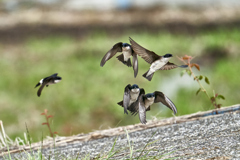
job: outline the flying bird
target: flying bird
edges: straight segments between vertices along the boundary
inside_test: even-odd
[[[44,86],[48,87],[48,85],[57,83],[61,81],[62,79],[61,77],[57,76],[59,74],[57,73],[54,74],[48,77],[41,79],[37,85],[36,84],[35,88],[39,86],[40,85],[41,85],[37,93],[38,96],[40,97],[42,90],[44,87]]]
[[[136,100],[137,101],[140,94],[144,94],[145,92],[143,88],[139,88],[139,86],[135,84],[132,85],[132,86],[129,84],[125,87],[124,92],[123,101],[118,102],[117,104],[123,107],[124,107],[124,113],[128,114],[127,110],[130,110],[132,113],[135,109],[134,110],[135,106],[134,108],[135,105]]]
[[[147,63],[151,64],[150,68],[147,72],[143,74],[143,78],[144,77],[150,81],[151,81],[152,78],[154,73],[158,70],[170,70],[179,67],[184,68],[188,67],[187,65],[183,65],[179,66],[173,63],[169,62],[169,60],[172,56],[172,54],[169,54],[169,53],[162,56],[157,55],[157,54],[152,51],[150,51],[141,46],[137,43],[131,38],[129,37],[131,45],[135,53],[144,59]]]
[[[107,61],[113,57],[117,52],[121,52],[123,53],[116,57],[116,58],[124,64],[130,67],[132,66],[131,61],[131,56],[133,57],[132,61],[133,63],[134,77],[136,77],[138,73],[138,62],[137,55],[133,50],[131,46],[127,43],[126,43],[118,42],[120,43],[116,43],[104,56],[101,61],[100,66],[103,67],[106,62]]]
[[[135,106],[134,112],[138,113],[139,115],[140,122],[143,124],[145,124],[147,123],[146,118],[146,111],[148,111],[150,110],[150,106],[154,103],[156,103],[160,102],[166,106],[174,112],[175,115],[177,113],[177,109],[173,102],[164,94],[162,92],[156,91],[155,92],[146,94],[143,94],[139,95],[139,98],[136,105]]]

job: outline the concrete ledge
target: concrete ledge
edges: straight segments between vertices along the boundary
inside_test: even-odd
[[[54,158],[59,158],[64,155],[68,157],[79,155],[83,156],[90,153],[90,157],[95,157],[100,154],[106,153],[110,151],[116,138],[117,138],[115,149],[119,149],[128,146],[128,141],[126,135],[126,129],[128,132],[134,149],[138,149],[146,145],[149,141],[159,140],[151,146],[162,150],[155,153],[151,153],[152,155],[160,153],[167,153],[174,152],[163,158],[171,158],[175,157],[188,158],[212,158],[216,157],[235,158],[240,158],[240,128],[240,104],[232,106],[222,108],[217,110],[218,114],[216,114],[216,110],[212,110],[204,112],[199,112],[194,114],[154,121],[149,121],[147,125],[139,124],[125,126],[104,130],[95,131],[88,134],[81,134],[69,137],[57,137],[55,140],[55,147],[52,139],[44,140],[43,145],[41,142],[32,144],[31,150],[36,151],[40,149],[42,145],[43,155],[60,156]],[[25,156],[25,152],[30,150],[30,146],[15,147],[10,147],[10,152],[13,157],[21,158]],[[2,152],[1,156],[8,154],[7,148],[0,151]],[[122,155],[126,155],[129,150],[127,152],[126,149]],[[114,158],[124,158],[120,156]],[[57,154],[52,154],[53,152],[57,152]],[[24,153],[18,153],[22,151]]]

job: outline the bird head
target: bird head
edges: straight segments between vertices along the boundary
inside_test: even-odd
[[[147,98],[151,98],[155,97],[154,93],[149,93],[145,95]]]
[[[123,42],[122,47],[131,47],[130,44],[126,43],[124,43]]]
[[[133,84],[131,88],[134,89],[140,88],[139,87],[137,84]]]
[[[164,58],[168,58],[173,57],[172,54],[168,53],[163,56]]]

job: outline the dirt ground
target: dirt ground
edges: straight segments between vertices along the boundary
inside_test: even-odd
[[[78,38],[82,38],[94,31],[102,31],[112,35],[118,35],[124,32],[140,32],[144,31],[152,33],[162,30],[168,31],[172,33],[190,34],[194,34],[200,31],[209,30],[214,30],[218,28],[226,28],[230,29],[240,26],[240,8],[206,8],[202,9],[188,8],[161,8],[154,8],[142,10],[134,9],[123,11],[110,11],[94,12],[90,11],[78,12],[73,12],[33,9],[9,13],[0,13],[0,43],[18,43],[23,42],[23,40],[31,36],[41,38],[53,35],[64,35]]]

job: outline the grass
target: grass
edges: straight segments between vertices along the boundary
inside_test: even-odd
[[[170,71],[157,71],[150,83],[141,76],[150,66],[139,57],[139,73],[137,78],[134,78],[132,68],[124,67],[115,57],[106,63],[104,67],[100,67],[100,61],[104,54],[111,48],[114,43],[121,41],[128,42],[128,37],[130,36],[141,45],[154,51],[159,54],[172,53],[174,56],[171,61],[178,64],[182,63],[175,57],[186,55],[196,56],[193,62],[200,60],[201,73],[209,77],[211,87],[205,86],[209,93],[212,93],[212,89],[225,96],[226,100],[219,102],[226,106],[239,103],[238,97],[240,96],[238,89],[240,51],[239,47],[240,39],[240,31],[236,29],[231,30],[221,29],[212,32],[203,32],[196,35],[172,34],[165,32],[159,32],[155,34],[150,34],[146,32],[140,33],[126,33],[117,37],[109,35],[104,32],[94,32],[83,39],[77,40],[71,37],[63,36],[50,37],[42,39],[37,39],[32,37],[20,44],[14,45],[0,45],[1,58],[0,61],[1,77],[0,84],[0,106],[1,119],[4,123],[8,134],[10,138],[21,137],[25,129],[26,122],[32,138],[34,142],[41,141],[41,136],[46,137],[48,133],[47,127],[41,125],[45,118],[40,115],[45,108],[55,117],[50,123],[60,136],[68,136],[82,132],[86,133],[93,130],[132,124],[139,123],[138,117],[123,115],[123,109],[116,103],[122,100],[124,88],[127,84],[134,84],[135,83],[144,88],[147,93],[159,90],[166,94],[175,104],[178,110],[178,115],[182,115],[213,108],[207,98],[202,93],[195,97],[195,93],[198,88],[197,84],[191,83],[192,79],[185,79],[180,77],[181,68]],[[64,79],[59,83],[44,89],[40,98],[36,95],[37,91],[34,87],[40,79],[52,74],[57,73]],[[160,118],[172,116],[172,112],[164,106],[160,104],[155,104],[147,114],[147,119],[154,117]],[[227,51],[225,58],[218,58],[217,54],[212,60],[217,59],[213,62],[207,63],[200,57],[209,56],[205,49],[217,47]],[[183,85],[183,81],[190,82],[186,85]],[[167,83],[171,80],[171,84]]]

